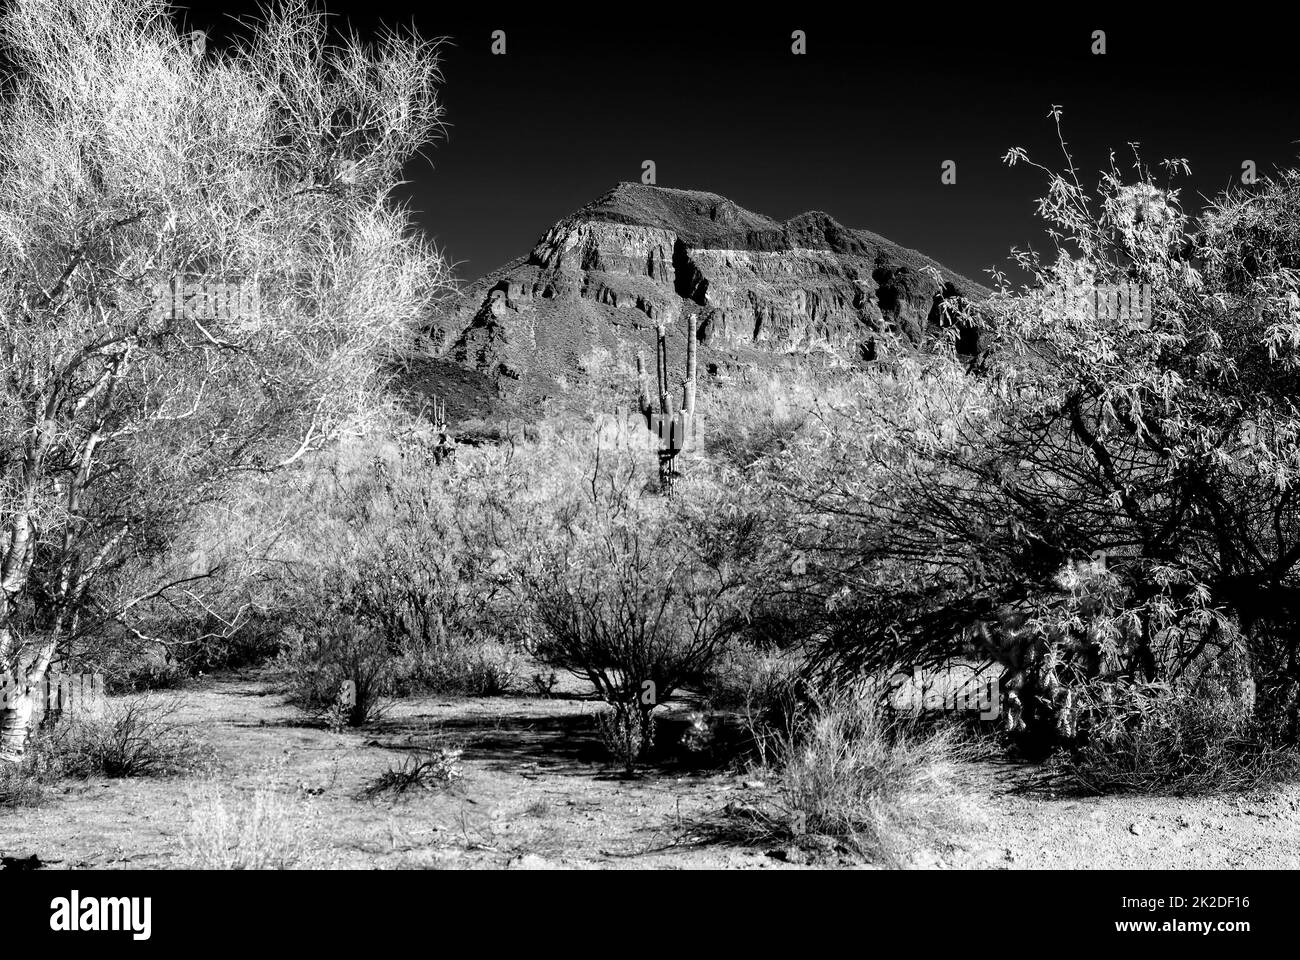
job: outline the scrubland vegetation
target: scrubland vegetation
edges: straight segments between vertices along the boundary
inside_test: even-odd
[[[910,667],[993,661],[1006,698],[998,749],[1032,761],[1053,790],[1179,792],[1256,787],[1292,778],[1300,730],[1299,417],[1294,405],[1300,344],[1300,175],[1292,171],[1219,197],[1197,220],[1185,216],[1170,180],[1181,165],[1114,167],[1090,196],[1070,167],[1049,177],[1041,212],[1059,243],[1053,256],[1017,255],[1032,281],[979,304],[954,304],[927,348],[888,347],[865,369],[700,389],[710,434],[668,496],[649,456],[595,443],[596,408],[569,407],[531,428],[436,459],[430,426],[386,395],[385,370],[420,347],[420,326],[444,280],[441,265],[385,202],[401,163],[436,126],[436,59],[422,42],[395,38],[379,51],[322,49],[315,19],[292,7],[250,46],[201,63],[176,59],[179,40],[151,2],[21,0],[0,27],[27,78],[0,118],[0,259],[16,282],[0,304],[5,390],[0,400],[0,663],[35,683],[50,666],[105,672],[118,692],[183,688],[205,673],[257,664],[313,725],[376,729],[394,704],[425,696],[551,695],[558,674],[578,676],[605,706],[591,719],[623,777],[658,778],[673,751],[656,724],[679,706],[696,711],[695,739],[710,739],[709,716],[730,715],[744,733],[710,762],[743,770],[773,792],[742,815],[738,834],[831,838],[859,857],[897,864],[909,846],[968,822],[958,771],[972,756],[969,731],[891,713],[882,680]],[[213,774],[213,757],[145,705],[98,720],[54,726],[18,750],[19,717],[7,715],[0,807],[43,802],[42,786],[64,778]],[[306,821],[264,790],[237,807],[214,785],[196,799],[187,850],[199,866],[256,867],[306,863]],[[257,274],[277,319],[236,337],[129,308],[124,293],[185,270]],[[357,802],[447,791],[464,779],[456,746],[414,754],[373,781]],[[1149,284],[1153,313],[1144,323],[1059,305],[1047,287]],[[110,103],[60,96],[77,69],[93,69],[106,90],[156,89],[165,101],[134,127],[101,123]],[[74,40],[44,63],[49,16]],[[55,189],[32,192],[40,155],[54,157]],[[84,142],[101,151],[87,162],[64,144]],[[91,40],[113,18],[107,56]],[[355,700],[338,713],[342,682],[355,684]],[[368,117],[339,134],[340,114]]]

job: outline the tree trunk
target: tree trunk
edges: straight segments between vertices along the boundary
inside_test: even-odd
[[[34,699],[30,692],[15,690],[0,709],[0,763],[19,763],[23,757],[35,706]]]

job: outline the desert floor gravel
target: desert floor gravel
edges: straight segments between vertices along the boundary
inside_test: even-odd
[[[214,790],[230,811],[249,806],[255,794],[274,799],[283,827],[305,840],[305,865],[360,868],[715,868],[794,869],[863,866],[833,844],[801,849],[738,828],[736,813],[773,802],[773,786],[746,771],[668,769],[628,780],[608,763],[590,717],[598,705],[573,684],[562,697],[420,698],[400,701],[373,728],[335,733],[303,718],[268,671],[244,671],[202,678],[180,693],[176,721],[188,724],[216,749],[217,761],[208,772],[180,778],[72,781],[57,785],[38,807],[0,809],[0,856],[37,857],[48,868],[152,868],[190,865],[189,840],[204,828]],[[1300,866],[1300,789],[1293,787],[1245,795],[1196,798],[1057,798],[1017,791],[1028,770],[1012,763],[982,762],[962,769],[970,820],[964,832],[910,851],[904,864],[921,869],[1164,868],[1283,868]],[[449,789],[411,791],[402,799],[365,799],[363,789],[418,748],[458,746],[463,778]]]

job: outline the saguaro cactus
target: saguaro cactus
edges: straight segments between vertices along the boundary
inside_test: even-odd
[[[661,324],[657,329],[655,386],[658,396],[653,402],[649,392],[647,372],[641,353],[637,352],[638,403],[647,428],[658,437],[661,482],[670,490],[673,478],[677,475],[677,456],[697,437],[700,424],[696,416],[697,380],[697,316],[691,313],[688,321],[686,355],[686,376],[680,409],[669,386],[666,327]]]
[[[445,400],[440,402],[436,395],[432,398],[431,417],[437,437],[433,450],[434,463],[438,464],[454,462],[456,453],[456,442],[449,432]]]
[[[687,377],[684,387],[684,398],[683,409],[688,417],[694,417],[695,411],[697,360],[697,315],[693,313],[689,315],[686,347],[687,355]]]
[[[643,356],[638,349],[636,356],[636,365],[638,385],[638,409],[647,416],[650,409],[650,401],[648,381]]]
[[[658,336],[657,347],[657,369],[658,389],[660,400],[660,412],[667,412],[667,407],[669,390],[668,381],[666,330],[664,325],[660,324],[657,329]]]

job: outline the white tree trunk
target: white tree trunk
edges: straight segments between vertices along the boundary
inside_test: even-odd
[[[13,691],[10,696],[6,705],[0,707],[0,763],[18,763],[23,756],[34,710],[34,699],[30,692],[21,692]]]

